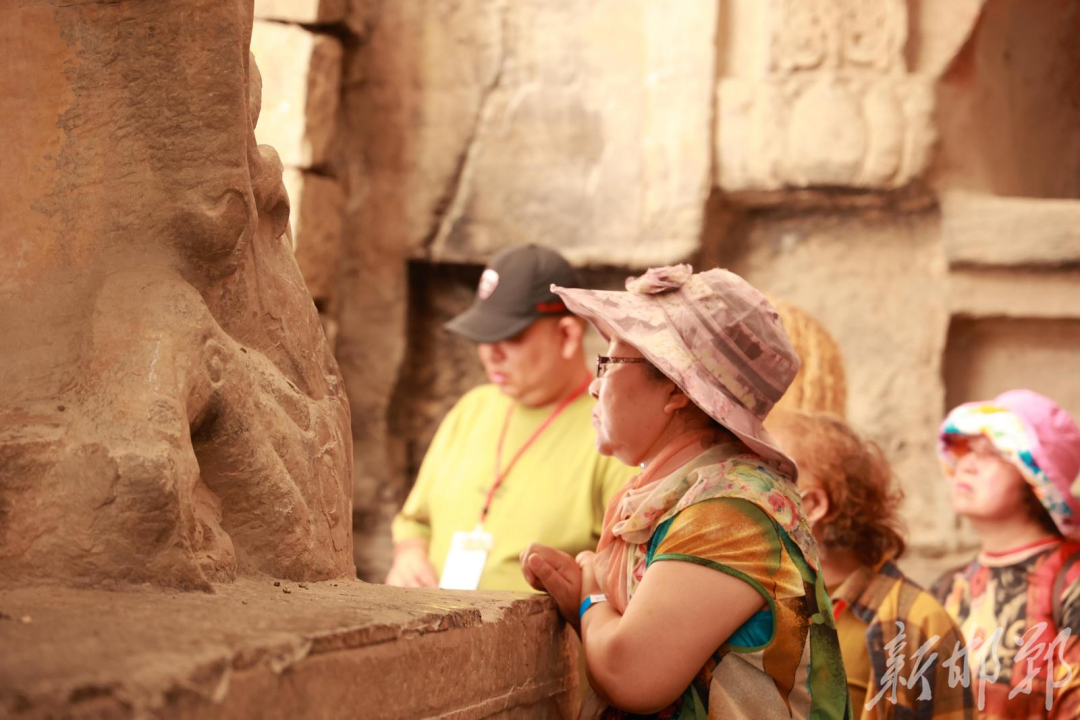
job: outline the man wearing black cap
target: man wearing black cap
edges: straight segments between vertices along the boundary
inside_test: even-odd
[[[530,590],[520,572],[518,556],[530,542],[539,541],[572,554],[595,547],[608,499],[636,471],[596,452],[591,424],[593,401],[586,391],[591,379],[581,345],[585,327],[550,290],[551,285],[577,287],[576,273],[563,257],[550,249],[531,245],[500,251],[483,272],[473,306],[447,324],[446,328],[474,342],[490,382],[466,394],[446,416],[432,442],[408,499],[393,524],[394,562],[386,581],[391,585],[483,589]]]

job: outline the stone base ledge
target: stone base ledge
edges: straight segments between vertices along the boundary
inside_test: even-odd
[[[267,579],[247,579],[216,587],[213,594],[171,592],[147,587],[122,592],[0,585],[0,716],[7,718],[268,718],[455,718],[572,718],[577,679],[574,634],[559,620],[550,597],[508,593],[478,593],[396,589],[349,580],[301,584]]]
[[[961,192],[949,192],[941,197],[942,231],[946,253],[950,264],[990,267],[1080,268],[1080,200],[1066,199],[1039,199],[992,196]]]
[[[950,308],[952,316],[977,318],[1003,318],[1080,319],[1080,270],[1034,270],[1023,268],[997,268],[962,266],[953,268],[949,275],[950,293]]]

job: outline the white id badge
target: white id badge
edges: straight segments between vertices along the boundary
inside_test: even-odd
[[[476,590],[478,586],[488,555],[493,545],[493,537],[483,530],[481,526],[477,526],[472,532],[458,531],[454,533],[441,577],[439,587],[443,589],[468,590]]]

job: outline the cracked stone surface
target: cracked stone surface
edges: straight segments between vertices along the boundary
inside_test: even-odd
[[[568,718],[576,681],[576,650],[549,597],[536,595],[395,589],[355,581],[296,583],[262,577],[217,586],[215,594],[177,593],[148,587],[119,592],[80,589],[0,587],[0,716],[23,718],[141,718],[186,719],[256,717],[268,719],[362,717],[371,719],[450,717],[466,720],[485,718]]]
[[[449,261],[481,261],[496,249],[517,243],[542,240],[580,259],[631,265],[679,259],[695,250],[710,182],[710,137],[717,24],[716,4],[699,3],[673,14],[665,4],[649,0],[559,1],[460,0],[440,6],[420,0],[389,2],[367,2],[365,41],[344,69],[346,137],[377,137],[379,141],[361,149],[366,175],[361,180],[369,193],[360,211],[381,236],[387,218],[402,219],[393,243],[418,256]]]
[[[255,142],[261,92],[259,71],[250,57],[251,3],[213,0],[161,0],[150,13],[142,4],[33,0],[18,4],[0,30],[0,46],[17,48],[0,80],[0,124],[16,151],[0,180],[5,200],[0,237],[0,472],[0,578],[84,585],[143,583],[212,591],[212,582],[260,572],[300,581],[352,576],[350,424],[345,389],[295,260],[287,230],[289,205],[276,152]]]

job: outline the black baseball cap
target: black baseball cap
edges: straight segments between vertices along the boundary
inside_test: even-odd
[[[494,255],[481,276],[475,300],[469,308],[446,324],[445,328],[476,343],[494,343],[513,337],[539,318],[565,315],[569,314],[564,302],[550,290],[552,283],[561,287],[578,287],[577,273],[564,257],[553,250],[535,244],[504,249]]]

